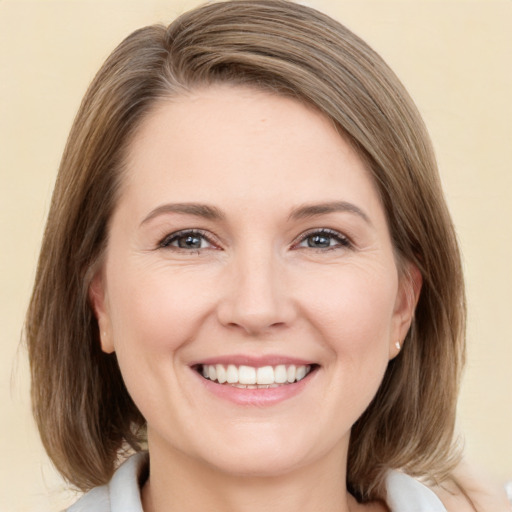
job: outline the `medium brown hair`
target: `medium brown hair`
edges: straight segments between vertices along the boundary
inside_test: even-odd
[[[194,88],[220,82],[248,85],[292,97],[315,107],[331,119],[343,137],[354,146],[370,170],[385,209],[398,262],[411,262],[419,268],[424,282],[413,322],[400,355],[390,362],[376,397],[352,429],[349,451],[347,486],[362,501],[384,497],[383,482],[386,469],[401,468],[408,473],[443,480],[450,470],[456,400],[464,353],[465,305],[460,258],[453,226],[444,200],[433,153],[423,122],[407,92],[387,65],[368,45],[336,21],[310,8],[280,0],[251,0],[210,4],[184,14],[168,27],[150,26],[132,33],[113,51],[90,85],[73,124],[58,174],[41,251],[35,284],[25,327],[32,372],[32,395],[34,412],[45,448],[61,473],[82,490],[109,481],[123,448],[138,449],[145,421],[127,393],[114,355],[101,352],[97,324],[88,297],[88,290],[107,243],[109,222],[118,198],[126,148],[140,123],[156,102]]]

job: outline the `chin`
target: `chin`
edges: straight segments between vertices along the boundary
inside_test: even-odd
[[[280,450],[277,454],[274,449],[273,452],[263,449],[259,449],[257,454],[240,454],[236,457],[212,461],[212,465],[220,472],[234,477],[251,478],[274,478],[288,474],[307,464],[308,461],[296,454],[287,454]]]
[[[277,432],[267,432],[260,428],[256,433],[246,430],[235,435],[227,435],[225,441],[212,445],[219,447],[216,452],[210,449],[207,456],[202,459],[221,472],[233,476],[260,478],[266,478],[282,476],[314,463],[318,459],[322,458],[330,450],[322,444],[322,440],[310,437],[306,432],[301,433],[296,431],[294,435],[290,435],[290,429],[288,428],[283,431]]]

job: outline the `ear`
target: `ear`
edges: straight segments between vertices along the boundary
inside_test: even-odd
[[[95,274],[88,289],[89,299],[98,323],[101,346],[102,350],[106,353],[111,353],[115,350],[113,342],[112,329],[109,312],[107,306],[108,304],[104,277],[103,272],[101,269]]]
[[[399,277],[398,291],[393,316],[393,324],[392,333],[389,346],[389,358],[392,359],[398,355],[411,325],[414,315],[415,310],[420,294],[422,286],[422,276],[417,266],[412,263],[406,263],[404,268]]]

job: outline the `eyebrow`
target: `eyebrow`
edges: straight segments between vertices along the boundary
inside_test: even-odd
[[[332,202],[322,203],[317,204],[305,205],[295,208],[290,214],[289,219],[294,220],[298,220],[338,212],[348,212],[357,215],[370,225],[372,225],[370,218],[361,208],[351,203],[343,201],[336,201]]]
[[[338,212],[346,212],[354,214],[360,217],[368,224],[372,224],[367,214],[357,206],[351,203],[343,201],[313,204],[300,206],[292,210],[289,216],[289,220],[298,220]],[[141,225],[160,215],[168,213],[176,213],[196,216],[211,220],[224,220],[225,216],[223,212],[214,206],[198,203],[169,203],[160,206],[151,211],[142,221]]]
[[[142,225],[154,218],[160,215],[168,213],[176,213],[190,215],[200,217],[211,220],[222,220],[226,217],[218,208],[204,204],[196,203],[169,203],[160,206],[151,211],[143,220],[140,225]]]

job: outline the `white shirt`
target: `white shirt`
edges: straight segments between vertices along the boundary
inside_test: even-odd
[[[140,495],[139,478],[149,462],[147,452],[133,455],[118,468],[110,482],[106,485],[94,488],[78,500],[67,512],[143,512]],[[430,489],[406,474],[396,471],[389,471],[386,478],[387,504],[392,512],[447,512],[439,499]]]

